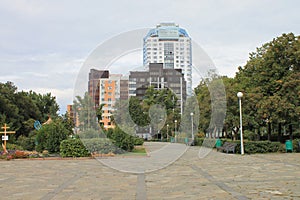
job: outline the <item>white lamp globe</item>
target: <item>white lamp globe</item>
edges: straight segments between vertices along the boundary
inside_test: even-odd
[[[237,95],[238,98],[242,98],[243,97],[243,93],[242,92],[238,92]]]

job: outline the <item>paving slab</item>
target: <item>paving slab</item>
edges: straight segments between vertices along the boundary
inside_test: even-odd
[[[205,158],[199,158],[199,147],[190,147],[180,158],[166,167],[156,170],[143,173],[124,173],[104,165],[96,159],[44,160],[22,160],[0,161],[0,199],[40,199],[44,200],[61,199],[180,199],[300,199],[300,154],[292,153],[260,154],[242,156],[217,152],[213,150]],[[167,146],[171,144],[158,144],[152,143],[149,152],[156,152],[160,149],[171,151],[179,145]],[[130,159],[132,166],[139,165]],[[122,159],[120,163],[124,162],[124,158],[113,158]],[[152,160],[148,155],[147,159]],[[173,152],[168,152],[170,156]]]

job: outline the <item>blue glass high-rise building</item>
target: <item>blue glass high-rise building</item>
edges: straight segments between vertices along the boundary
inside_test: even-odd
[[[163,63],[163,67],[166,69],[181,69],[187,84],[186,91],[187,96],[192,96],[192,50],[191,39],[185,29],[181,28],[177,24],[173,23],[160,23],[155,28],[150,30],[144,38],[143,51],[143,65],[148,67],[149,63]]]

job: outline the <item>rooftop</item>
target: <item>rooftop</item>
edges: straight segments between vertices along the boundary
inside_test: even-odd
[[[174,23],[160,23],[154,29],[150,29],[148,33],[144,39],[145,40],[149,37],[156,37],[168,39],[169,38],[171,39],[181,37],[189,37],[189,36],[185,29],[179,27],[179,25]]]

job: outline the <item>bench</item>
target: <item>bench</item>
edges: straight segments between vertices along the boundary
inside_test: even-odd
[[[194,146],[194,140],[190,140],[192,141],[189,141],[187,145],[190,146]]]
[[[231,152],[235,153],[235,147],[238,145],[235,143],[226,142],[222,145],[224,146],[218,147],[217,146],[217,151],[221,150],[223,152],[227,151],[225,152],[227,153]]]
[[[185,144],[188,146],[194,146],[194,140],[186,138],[185,139]]]

